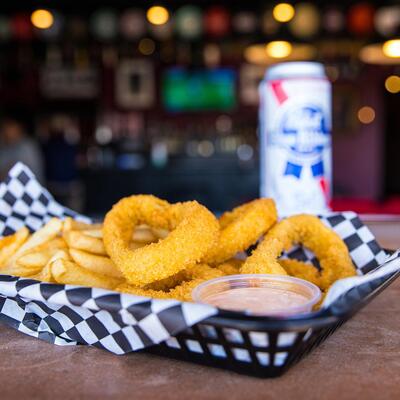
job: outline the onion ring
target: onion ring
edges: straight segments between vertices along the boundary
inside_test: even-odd
[[[356,272],[345,243],[341,239],[335,232],[324,225],[319,218],[311,215],[302,214],[289,217],[281,221],[272,228],[266,235],[264,239],[253,253],[246,261],[241,269],[241,273],[264,273],[281,274],[286,275],[286,271],[279,263],[278,258],[284,250],[288,251],[295,244],[302,244],[311,250],[319,260],[322,270],[320,274],[320,288],[327,289],[335,280],[346,277],[354,276]]]
[[[279,263],[285,270],[288,275],[300,278],[309,281],[317,286],[321,286],[321,280],[320,273],[316,267],[311,264],[307,263],[294,259],[279,259]]]
[[[121,199],[107,214],[104,221],[103,229],[104,245],[111,259],[121,271],[130,284],[142,286],[167,278],[194,265],[203,258],[218,239],[219,231],[218,221],[212,213],[195,201],[172,204],[150,195],[137,195]],[[137,249],[131,249],[130,243],[135,226],[145,224],[170,231],[166,238]]]
[[[223,262],[233,257],[239,252],[247,250],[253,244],[275,224],[277,220],[277,213],[274,201],[271,199],[257,199],[236,208],[229,212],[224,213],[219,220],[220,228],[220,238],[216,246],[210,250],[202,262],[215,265]]]
[[[126,293],[142,296],[164,299],[175,299],[183,301],[192,301],[191,294],[192,290],[198,285],[204,281],[218,277],[223,276],[222,272],[205,264],[198,264],[183,271],[185,275],[185,280],[177,286],[166,291],[162,290],[146,289],[127,284],[123,284],[115,288],[114,290]]]
[[[240,269],[243,263],[243,260],[235,259],[231,259],[215,267],[220,270],[224,275],[233,275],[240,274]]]

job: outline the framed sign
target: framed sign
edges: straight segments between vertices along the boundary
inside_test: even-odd
[[[144,109],[152,107],[155,101],[155,93],[154,70],[153,64],[150,61],[142,59],[127,59],[120,62],[117,68],[115,78],[115,99],[118,106],[128,109]]]
[[[91,99],[96,97],[99,92],[99,75],[96,69],[88,68],[82,69],[64,66],[62,67],[46,67],[41,70],[40,77],[40,89],[44,97],[51,99]]]

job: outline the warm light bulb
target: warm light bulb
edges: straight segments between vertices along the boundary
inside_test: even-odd
[[[395,75],[391,75],[393,76],[389,76],[385,81],[385,87],[388,92],[392,93],[396,93],[400,92],[400,77]]]
[[[392,58],[396,58],[400,57],[400,39],[392,39],[394,40],[389,40],[384,43],[382,49],[384,54],[388,57]]]
[[[271,41],[273,42],[269,42],[266,46],[266,51],[269,56],[273,58],[284,58],[290,55],[292,51],[292,44],[286,41]]]
[[[357,115],[360,122],[364,124],[369,124],[374,121],[375,117],[375,111],[372,107],[368,106],[362,106],[358,111]]]
[[[34,27],[41,29],[46,29],[50,28],[53,24],[54,22],[54,18],[51,12],[47,10],[42,9],[38,9],[31,14],[31,21]]]
[[[278,3],[273,9],[273,16],[276,21],[281,22],[287,22],[291,20],[294,16],[295,15],[295,11],[294,7],[290,4],[286,3]]]
[[[161,25],[165,24],[168,20],[169,18],[169,14],[168,10],[164,7],[160,6],[152,6],[154,7],[150,7],[147,11],[147,18],[150,23],[154,25]]]

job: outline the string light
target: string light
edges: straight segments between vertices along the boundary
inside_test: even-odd
[[[292,50],[292,44],[286,41],[271,41],[273,42],[269,42],[266,46],[266,51],[269,56],[273,58],[283,58],[287,57],[291,54]]]
[[[387,56],[384,52],[382,43],[374,43],[376,44],[365,45],[360,51],[359,56],[362,61],[366,63],[372,64],[383,65],[397,65],[399,60],[395,57],[391,57]]]
[[[400,39],[393,39],[386,41],[383,45],[382,50],[384,54],[388,57],[392,58],[396,58],[400,57]]]
[[[273,17],[274,17],[276,21],[284,23],[289,21],[293,18],[295,14],[295,10],[293,6],[291,4],[285,3],[278,3],[273,9]]]
[[[395,75],[391,75],[393,76],[389,76],[385,81],[385,87],[387,91],[394,94],[400,92],[400,77]]]
[[[369,124],[374,121],[375,117],[375,111],[372,107],[368,106],[362,106],[358,111],[357,115],[360,122],[364,124]]]
[[[169,19],[169,14],[168,10],[164,7],[160,6],[152,6],[147,10],[147,14],[146,15],[149,22],[154,25],[162,25],[166,23]]]
[[[53,24],[54,22],[54,18],[51,12],[47,10],[41,9],[39,9],[34,11],[31,15],[31,21],[34,27],[38,28],[39,29],[46,29],[50,28]]]

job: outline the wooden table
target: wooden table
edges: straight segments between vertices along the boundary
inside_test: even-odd
[[[282,377],[264,380],[142,353],[125,356],[116,356],[101,350],[85,346],[59,347],[31,338],[4,326],[0,326],[0,399],[82,399],[86,398],[147,399],[262,399],[363,399],[400,399],[400,279],[392,285],[316,350]],[[400,221],[367,221],[382,245],[388,247],[400,247]]]

